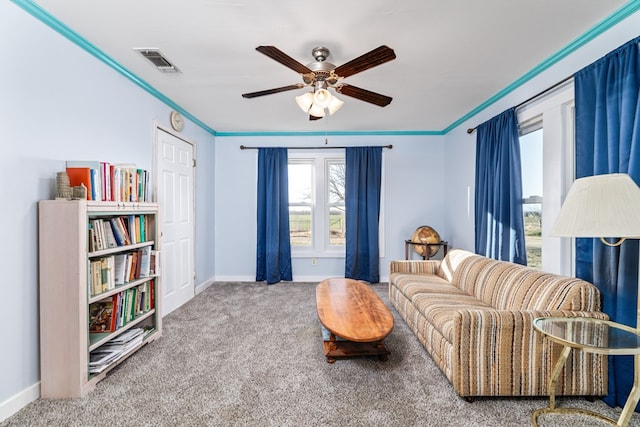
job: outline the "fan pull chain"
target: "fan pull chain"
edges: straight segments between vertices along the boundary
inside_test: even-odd
[[[325,115],[325,145],[328,145],[328,119],[329,121],[328,115]]]

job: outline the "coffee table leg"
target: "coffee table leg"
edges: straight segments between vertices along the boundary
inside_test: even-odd
[[[329,343],[328,347],[329,351],[333,351],[337,349],[336,340],[336,336],[332,333],[330,333]],[[337,358],[327,355],[327,363],[331,363],[329,364],[335,363],[336,359]]]
[[[383,340],[375,342],[364,342],[338,341],[337,336],[330,333],[329,340],[323,342],[324,353],[328,363],[334,363],[339,358],[359,356],[377,356],[379,360],[384,361],[388,360],[388,356],[389,352],[384,344]]]
[[[383,341],[380,341],[376,343],[376,348],[382,352],[382,353],[378,355],[378,359],[381,361],[387,361],[388,359],[388,355],[389,353]]]

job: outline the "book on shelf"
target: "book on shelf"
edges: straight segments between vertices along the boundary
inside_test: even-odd
[[[91,260],[90,263],[90,272],[89,279],[91,283],[90,286],[90,292],[92,296],[98,295],[98,294],[102,293],[102,264],[100,260]]]
[[[113,248],[118,246],[118,244],[114,234],[112,226],[110,221],[108,220],[102,221],[101,219],[105,237],[106,244],[106,248]]]
[[[116,326],[115,321],[114,303],[113,298],[109,298],[90,304],[89,309],[89,333],[103,333],[115,331]]]
[[[118,246],[122,246],[130,244],[130,240],[122,222],[121,217],[112,217],[110,221],[115,238],[118,243]]]
[[[139,218],[140,238],[142,242],[146,241],[146,228],[148,220],[148,219],[147,215],[140,215]]]
[[[89,280],[89,291],[91,296],[99,295],[100,294],[113,289],[116,287],[116,258],[114,255],[101,258],[93,259],[89,261],[89,272],[88,276]]]
[[[139,250],[140,255],[139,268],[139,272],[138,277],[150,277],[150,273],[151,251],[152,251],[151,246],[145,246]]]
[[[160,251],[151,249],[150,254],[150,266],[149,275],[152,276],[156,275],[160,275]]]
[[[126,224],[127,228],[127,230],[131,244],[134,244],[139,243],[139,240],[137,239],[135,223],[135,215],[129,215],[125,217],[122,217]]]
[[[122,254],[118,254],[114,256],[114,281],[115,285],[122,285],[126,283],[125,276],[126,270],[127,256],[126,252]]]
[[[87,188],[87,200],[91,200],[91,172],[90,168],[80,167],[67,167],[66,171],[69,178],[69,185],[72,187],[83,185]]]

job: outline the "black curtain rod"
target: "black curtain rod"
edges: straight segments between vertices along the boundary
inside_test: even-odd
[[[551,91],[562,85],[573,78],[573,75],[572,75],[560,81],[538,93],[529,98],[515,106],[515,109],[517,109],[546,93]],[[470,134],[474,132],[478,128],[476,127],[467,129],[467,133]]]
[[[305,146],[303,147],[285,147],[283,148],[294,149],[344,149],[348,147],[342,146],[319,146],[313,147],[309,146]],[[241,145],[240,148],[242,150],[253,149],[266,148],[264,147],[256,147]],[[385,145],[381,147],[383,148],[393,149],[393,145],[389,144],[391,145]]]

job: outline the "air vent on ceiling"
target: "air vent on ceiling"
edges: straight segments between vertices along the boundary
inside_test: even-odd
[[[177,67],[168,60],[158,49],[146,48],[135,48],[134,50],[138,51],[142,55],[155,65],[158,70],[162,72],[166,72],[170,73],[179,71]]]

